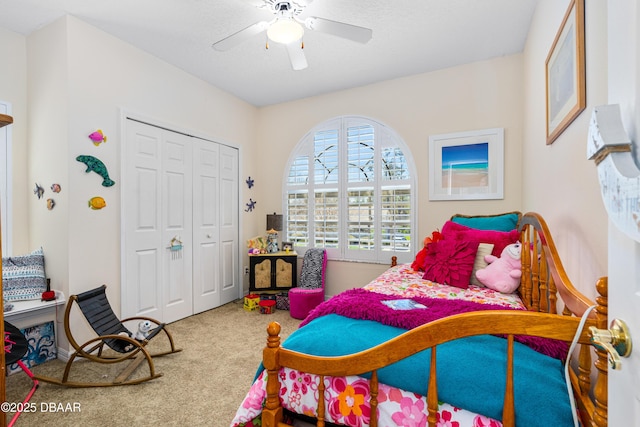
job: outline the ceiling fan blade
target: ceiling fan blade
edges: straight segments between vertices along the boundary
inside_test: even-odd
[[[286,44],[287,52],[293,69],[297,71],[302,70],[308,67],[308,64],[301,43],[297,42]]]
[[[304,22],[305,26],[309,29],[330,34],[361,43],[367,43],[372,37],[372,29],[367,28],[330,20],[316,17],[309,17]]]
[[[266,9],[270,7],[270,5],[266,2],[263,0],[242,0],[246,3],[260,9]]]
[[[230,49],[241,43],[246,40],[260,33],[265,31],[269,26],[269,22],[265,21],[260,21],[241,30],[223,39],[212,44],[213,48],[219,51],[225,51]]]
[[[295,0],[291,2],[294,6],[300,9],[302,9],[307,7],[314,1],[312,0]]]

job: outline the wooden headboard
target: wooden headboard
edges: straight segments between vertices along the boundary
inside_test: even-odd
[[[581,317],[592,306],[596,307],[588,316],[598,329],[607,329],[608,301],[607,278],[600,278],[596,284],[596,289],[599,296],[595,302],[591,301],[574,287],[563,266],[546,222],[539,214],[530,211],[521,218],[518,228],[521,233],[522,251],[522,276],[519,294],[526,307],[531,311],[556,314],[558,306],[562,306],[561,315]],[[584,344],[580,346],[576,361],[577,371],[570,370],[571,381],[577,398],[578,409],[585,425],[607,426],[608,388],[607,384],[608,370],[608,356],[606,351],[596,348],[596,361],[592,364],[593,346]],[[531,251],[525,251],[524,247],[529,247]],[[593,366],[597,371],[592,375]],[[591,377],[596,377],[593,385]],[[593,401],[588,395],[593,394]]]

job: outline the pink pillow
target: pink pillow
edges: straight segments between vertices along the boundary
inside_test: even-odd
[[[499,257],[506,246],[519,241],[520,234],[516,229],[506,232],[499,231],[474,229],[448,220],[444,225],[442,231],[444,240],[451,239],[465,241],[469,241],[477,243],[489,243],[494,245],[492,255]]]
[[[468,288],[479,243],[477,242],[450,239],[446,239],[430,244],[427,248],[427,253],[425,267],[425,272],[423,279],[464,289]]]
[[[427,252],[427,247],[431,244],[441,240],[443,235],[437,230],[436,230],[430,234],[432,235],[426,237],[423,241],[423,248],[417,253],[414,261],[410,267],[415,271],[424,271],[425,267],[425,259]]]

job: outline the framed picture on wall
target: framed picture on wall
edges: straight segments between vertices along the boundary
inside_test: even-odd
[[[429,136],[429,200],[459,200],[504,199],[504,128],[495,128],[475,131]]]
[[[584,0],[572,0],[565,15],[546,60],[546,91],[547,145],[552,143],[586,107],[585,49]]]

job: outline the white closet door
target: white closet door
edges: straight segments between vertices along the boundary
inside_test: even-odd
[[[194,140],[194,165],[193,169],[194,189],[193,193],[194,197],[193,210],[194,231],[193,240],[194,300],[193,305],[195,314],[221,305],[220,300],[220,263],[219,202],[220,198],[219,183],[219,145],[214,143],[201,140]]]
[[[122,188],[123,200],[123,211],[124,243],[123,260],[124,280],[122,284],[121,301],[122,317],[145,315],[160,319],[162,315],[162,296],[161,289],[158,285],[162,276],[162,227],[160,203],[161,199],[161,130],[127,120],[126,136],[127,140],[123,147],[127,179],[126,186]]]
[[[162,278],[163,300],[163,321],[168,323],[184,318],[193,314],[192,245],[193,228],[192,209],[193,198],[192,193],[193,184],[192,179],[193,157],[192,138],[182,134],[163,130],[163,136],[162,207],[163,238],[161,242],[164,248],[163,255],[163,274]],[[181,243],[182,248],[174,250],[170,249],[171,241]]]
[[[123,215],[122,220],[124,229],[123,276],[121,297],[122,317],[146,315],[164,322],[169,322],[192,315],[192,214],[191,143],[188,137],[135,121],[126,120],[126,141],[123,145],[123,199]],[[170,242],[175,236],[183,242],[182,251],[169,251]]]
[[[239,239],[239,160],[237,149],[222,145],[220,145],[220,196],[219,200],[220,206],[220,271],[221,289],[220,304],[225,304],[239,298],[240,292]]]

